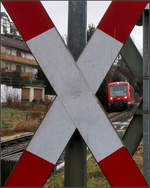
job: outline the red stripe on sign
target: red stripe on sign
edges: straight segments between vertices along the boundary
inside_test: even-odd
[[[40,2],[38,1],[5,1],[3,0],[2,2],[5,8],[13,21],[18,29],[24,40],[26,41],[48,30],[54,27],[54,26],[47,13]]]
[[[144,1],[113,1],[106,12],[98,26],[98,28],[107,34],[123,43],[126,41],[129,35],[136,23],[142,12],[148,1],[146,0]]]
[[[54,167],[55,165],[33,154],[27,151],[24,151],[24,152],[20,159],[11,175],[7,181],[5,185],[5,187],[43,187],[50,173]]]
[[[140,172],[135,163],[130,155],[128,151],[125,147],[123,147],[121,148],[107,157],[98,163],[104,173],[106,177],[110,183],[112,187],[148,187],[148,185],[145,180],[143,176]]]

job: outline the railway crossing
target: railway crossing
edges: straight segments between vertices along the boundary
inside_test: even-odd
[[[106,13],[98,26],[96,31],[85,50],[79,59],[76,65],[73,59],[62,42],[53,24],[47,15],[40,2],[7,2],[3,1],[4,6],[20,31],[24,39],[27,43],[33,54],[39,63],[56,92],[58,96],[26,150],[22,156],[14,171],[8,180],[5,186],[43,186],[48,176],[73,133],[77,127],[86,143],[89,147],[101,168],[112,186],[127,186],[148,187],[143,177],[137,168],[127,150],[122,144],[107,118],[97,102],[95,94],[99,86],[110,67],[126,40],[147,2],[131,2],[130,5],[126,2],[112,2]],[[124,16],[128,12],[129,20]],[[56,140],[56,134],[60,138]],[[20,174],[24,171],[26,175]],[[28,14],[22,14],[27,12]]]

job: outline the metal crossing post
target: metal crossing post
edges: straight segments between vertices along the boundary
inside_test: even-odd
[[[68,26],[68,47],[73,56],[76,62],[82,51],[86,45],[87,36],[86,32],[87,20],[87,2],[85,1],[69,1]]]
[[[146,9],[144,12],[143,17],[143,36],[144,34],[143,41],[143,131],[144,149],[144,156],[143,154],[144,159],[143,170],[145,179],[146,179],[148,184],[150,185],[150,9]]]
[[[142,101],[136,112],[134,115],[134,116],[122,139],[124,144],[128,150],[131,155],[133,156],[135,152],[136,152],[139,145],[142,139],[143,135],[143,130],[142,113]]]
[[[64,185],[67,186],[81,186],[86,187],[86,146],[78,130],[76,130],[68,144],[65,153],[65,170]],[[86,44],[86,35],[87,15],[87,2],[85,1],[69,1],[69,8],[68,29],[68,47],[73,56],[76,62]]]
[[[130,154],[132,155],[136,152],[137,148],[138,147],[143,136],[143,130],[142,113],[142,101],[136,112],[134,115],[134,116],[122,139]],[[120,52],[123,58],[126,62],[129,68],[133,73],[135,77],[135,78],[139,83],[141,88],[142,88],[143,76],[142,69],[143,71],[143,61],[142,57],[138,51],[131,38],[129,37],[124,46],[121,50],[121,52]]]

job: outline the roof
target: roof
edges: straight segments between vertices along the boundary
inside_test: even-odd
[[[112,83],[108,83],[108,85],[113,85],[126,84],[130,84],[127,82],[110,82]]]
[[[1,34],[0,37],[0,41],[2,46],[7,46],[8,47],[15,48],[29,52],[30,52],[29,48],[28,47],[24,41],[15,39],[5,36]]]

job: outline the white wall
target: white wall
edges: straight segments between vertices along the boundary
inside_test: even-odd
[[[21,101],[21,89],[19,88],[14,88],[11,86],[7,86],[2,84],[1,87],[1,103],[6,103],[8,98],[11,97],[12,100],[18,99],[17,100]]]

